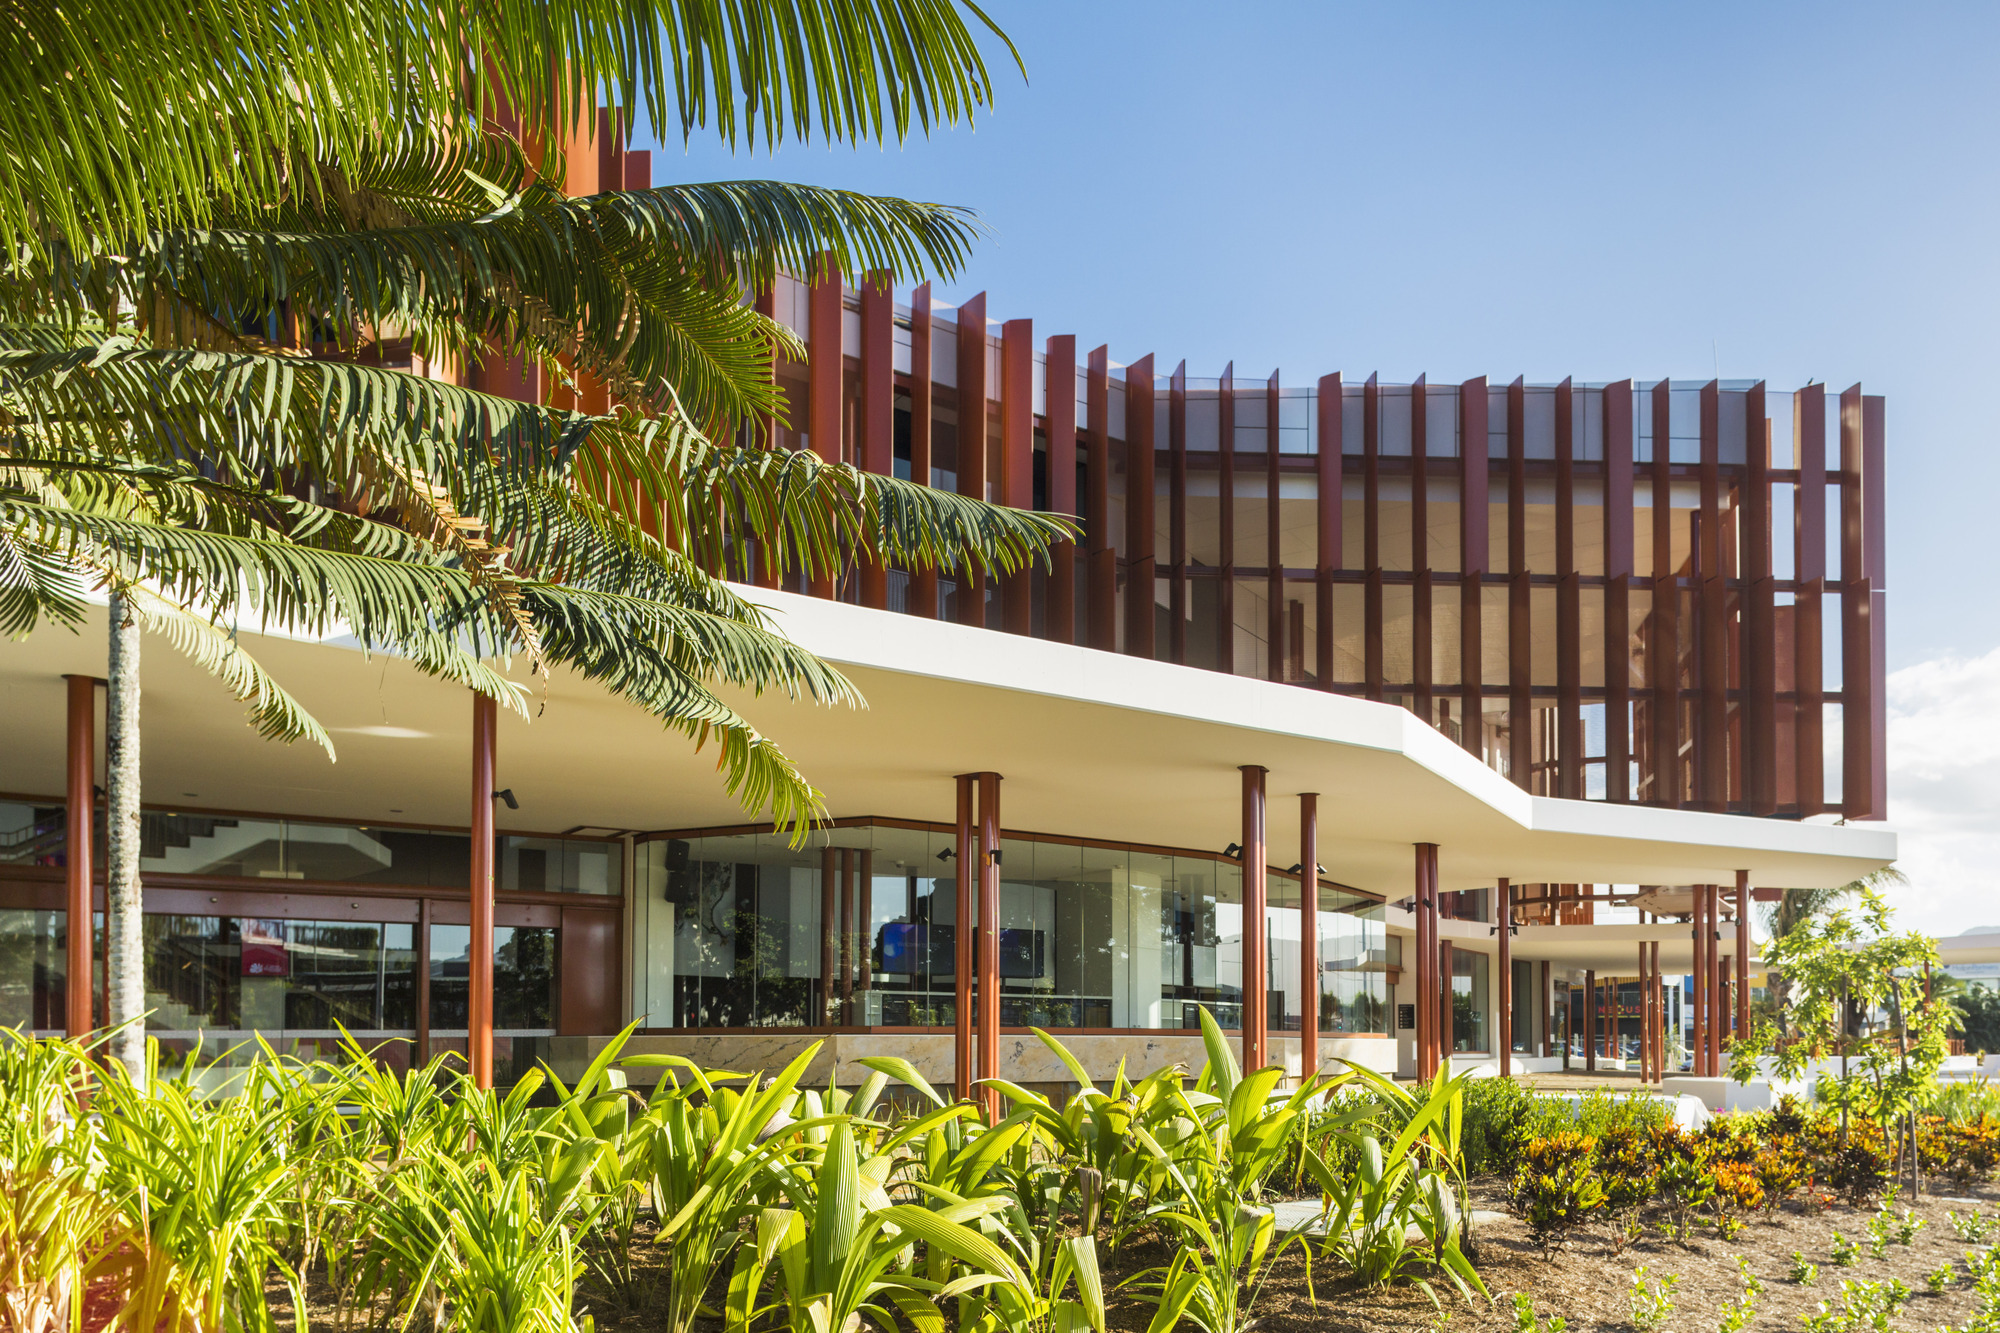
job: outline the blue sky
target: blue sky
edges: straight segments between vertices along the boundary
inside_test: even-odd
[[[1561,379],[1760,377],[1787,391],[1811,379],[1864,386],[1889,400],[1890,668],[1911,671],[1897,716],[1912,739],[1903,790],[1935,791],[1933,805],[1897,817],[1946,823],[1910,846],[1913,873],[1937,880],[1929,904],[1990,894],[2000,853],[1970,781],[1938,767],[1965,754],[1913,738],[1961,735],[2000,700],[2000,581],[1985,577],[2000,499],[1994,423],[2000,415],[2000,246],[2000,7],[1964,5],[1174,5],[994,3],[992,11],[1021,49],[1028,78],[999,66],[997,108],[975,124],[897,148],[789,147],[774,156],[731,155],[705,141],[655,157],[656,180],[770,176],[970,205],[993,232],[944,299],[987,289],[992,316],[1035,318],[1038,332],[1070,332],[1126,361],[1150,351],[1211,375],[1224,363],[1301,382],[1324,373]],[[1979,775],[2000,772],[2000,716]],[[1925,870],[1919,849],[1956,840],[1954,853]]]

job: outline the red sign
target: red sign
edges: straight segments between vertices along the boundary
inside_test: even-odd
[[[285,923],[280,920],[260,920],[244,919],[241,925],[241,975],[246,978],[289,977],[289,956],[285,942]]]

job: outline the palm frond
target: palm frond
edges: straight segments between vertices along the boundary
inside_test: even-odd
[[[61,239],[80,254],[108,248],[158,226],[206,226],[219,200],[274,200],[287,188],[287,165],[303,154],[354,172],[382,126],[427,127],[448,137],[472,135],[503,111],[531,141],[557,145],[607,103],[634,109],[623,131],[642,117],[663,133],[711,128],[727,142],[776,143],[788,135],[864,141],[960,121],[991,101],[992,83],[968,19],[1005,41],[978,7],[955,0],[257,0],[7,0],[0,23],[0,244],[10,254]]]
[[[289,743],[304,739],[319,745],[331,760],[336,757],[332,741],[317,720],[258,663],[226,628],[184,604],[163,597],[135,583],[123,589],[127,605],[135,612],[141,628],[166,637],[175,648],[218,679],[240,701],[250,703],[253,724],[262,738]]]

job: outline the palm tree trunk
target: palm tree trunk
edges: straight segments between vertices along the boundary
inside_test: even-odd
[[[135,1084],[143,1086],[146,1076],[143,1020],[144,996],[142,906],[139,870],[141,815],[139,704],[140,631],[137,619],[122,591],[111,593],[107,702],[107,970],[110,1024],[119,1029],[111,1044],[111,1053]]]

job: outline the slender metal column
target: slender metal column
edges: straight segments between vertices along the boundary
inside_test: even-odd
[[[974,994],[977,842],[975,804],[975,774],[957,775],[957,814],[955,830],[954,973],[954,1053],[953,1076],[958,1097],[970,1099],[975,1076],[974,1053]]]
[[[1500,1073],[1502,1077],[1512,1076],[1513,1017],[1515,1000],[1511,967],[1511,934],[1513,914],[1513,891],[1508,879],[1499,879],[1496,889],[1499,988],[1499,1034],[1496,1039]]]
[[[1417,1036],[1417,1077],[1427,1081],[1435,1072],[1435,1048],[1434,1035],[1436,1024],[1437,961],[1430,908],[1433,898],[1432,888],[1428,878],[1427,844],[1416,844],[1414,850],[1414,895],[1416,972],[1415,985]]]
[[[1000,774],[984,771],[978,775],[978,863],[979,881],[978,993],[978,1068],[981,1079],[990,1080],[999,1078],[999,1032],[1001,1012],[999,941],[1000,853]],[[981,1092],[988,1123],[997,1123],[1001,1115],[1000,1092],[989,1085]]]
[[[494,1086],[494,798],[497,776],[495,700],[485,694],[473,694],[472,797],[470,836],[470,936],[468,1028],[468,1056],[475,1085],[482,1089]]]
[[[1269,978],[1266,951],[1266,911],[1268,900],[1268,854],[1266,828],[1266,769],[1258,765],[1241,766],[1242,828],[1242,981],[1241,1050],[1245,1072],[1266,1066]]]
[[[1318,836],[1317,793],[1300,793],[1300,864],[1301,968],[1302,1011],[1300,1031],[1302,1080],[1314,1078],[1319,1068],[1319,1021],[1321,1005],[1320,954],[1317,923],[1318,901]]]
[[[71,1038],[80,1037],[95,1027],[92,1004],[94,909],[95,708],[96,679],[88,676],[66,675],[67,727],[65,838],[66,978],[65,1034]]]

